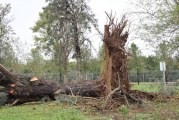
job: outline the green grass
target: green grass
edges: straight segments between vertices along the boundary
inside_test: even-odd
[[[148,83],[150,84],[144,83],[140,83],[139,85],[137,84],[133,84],[132,89],[137,90],[143,91],[146,92],[155,92],[155,93],[159,92],[161,85],[159,84],[152,84]]]
[[[179,104],[179,97],[178,95],[178,99],[171,99],[163,101],[161,100],[156,100],[152,102],[148,101],[144,101],[147,103],[144,106],[140,107],[134,104],[130,104],[129,108],[125,106],[120,106],[118,109],[109,111],[97,111],[90,108],[92,107],[84,106],[86,107],[82,106],[69,105],[58,102],[59,101],[44,103],[35,103],[26,104],[18,106],[6,106],[0,107],[0,120],[12,120],[10,119],[17,120],[112,120],[116,118],[126,119],[137,120],[161,120],[165,119],[168,120],[172,120],[179,119],[179,112],[178,108]],[[137,84],[133,84],[132,89],[141,90],[141,91],[150,92],[160,92],[161,86],[160,84],[150,84],[142,83],[138,85]],[[179,86],[175,86],[177,90],[179,90]],[[177,95],[173,97],[177,97]],[[173,86],[168,86],[171,87]]]
[[[46,104],[30,105],[26,105],[10,107],[4,107],[0,108],[0,120],[12,120],[10,119],[17,120],[91,120],[90,118],[85,115],[80,111],[74,108],[67,108],[61,105],[53,103],[44,103]]]
[[[163,92],[167,94],[165,95],[172,95],[172,92],[176,92],[175,93],[174,95],[179,94],[179,86],[175,86],[177,85],[173,86],[168,85],[170,86],[167,85],[164,89],[163,86],[161,83],[140,83],[139,85],[137,84],[132,84],[132,89],[134,90],[138,90],[146,92],[162,93],[163,93]]]
[[[135,120],[179,120],[179,109],[178,111],[179,101],[177,100],[170,100],[166,102],[154,102],[149,105],[152,106],[148,108],[146,107],[147,108],[142,108],[141,111],[135,114]]]

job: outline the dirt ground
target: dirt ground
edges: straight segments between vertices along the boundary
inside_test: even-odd
[[[135,103],[135,104],[130,103],[129,106],[120,104],[118,104],[114,107],[108,105],[104,106],[108,108],[103,109],[105,101],[103,100],[94,100],[96,99],[90,100],[86,100],[82,101],[85,103],[79,103],[74,107],[82,111],[87,115],[95,117],[94,118],[94,120],[118,120],[123,120],[121,119],[128,120],[149,120],[147,119],[154,120],[178,120],[179,118],[179,96],[175,96],[177,97],[174,97],[163,99],[163,96],[161,99],[160,97],[153,101],[150,101],[144,100],[144,103],[141,105]],[[103,106],[100,106],[100,104],[102,105],[103,103]]]

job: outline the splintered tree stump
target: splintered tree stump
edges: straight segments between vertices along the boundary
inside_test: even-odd
[[[104,70],[102,78],[104,86],[104,90],[103,94],[104,96],[108,96],[109,95],[111,91],[120,86],[120,90],[125,91],[123,90],[128,91],[130,88],[130,86],[128,78],[127,69],[126,63],[127,53],[125,49],[125,45],[127,41],[128,36],[128,32],[124,32],[124,29],[127,23],[123,18],[119,24],[114,24],[114,17],[110,16],[107,13],[107,17],[108,16],[110,21],[109,24],[104,26],[104,55],[105,53],[104,62],[105,62],[104,66]]]
[[[104,68],[102,77],[102,81],[103,87],[102,96],[105,96],[107,101],[112,98],[119,98],[120,96],[124,96],[125,100],[125,102],[128,106],[128,100],[141,104],[143,103],[142,98],[148,99],[152,100],[155,96],[154,94],[150,94],[143,92],[137,91],[133,94],[134,90],[130,90],[130,84],[128,78],[127,63],[127,58],[128,54],[125,49],[125,47],[129,33],[125,30],[127,23],[124,16],[122,19],[120,23],[114,21],[115,16],[112,16],[112,13],[109,15],[106,13],[109,19],[109,24],[104,26],[104,41],[103,39],[104,45]]]

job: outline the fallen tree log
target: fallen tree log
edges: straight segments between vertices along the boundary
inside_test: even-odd
[[[84,96],[97,97],[101,96],[101,93],[102,85],[100,81],[83,81],[75,82],[71,83],[61,84],[57,82],[40,79],[35,78],[35,80],[34,81],[34,77],[30,77],[26,76],[18,75],[11,74],[7,69],[0,64],[0,85],[4,87],[8,92],[8,99],[6,103],[11,103],[17,99],[19,100],[18,103],[22,103],[26,102],[37,101],[41,99],[45,96],[48,96],[51,100],[55,100],[57,95],[64,94],[68,94]]]
[[[49,97],[51,100],[55,100],[60,96],[63,94],[68,95],[78,96],[89,97],[94,97],[98,98],[102,97],[104,85],[102,80],[88,81],[87,80],[75,82],[66,83],[59,83],[57,82],[40,79],[33,80],[34,77],[30,77],[28,76],[11,74],[9,71],[5,71],[9,73],[8,74],[15,75],[17,82],[8,78],[6,73],[6,77],[1,70],[5,68],[0,64],[0,75],[0,86],[2,86],[5,88],[0,88],[0,105],[7,104],[13,105],[18,104],[22,104],[27,102],[38,101],[45,97]],[[138,91],[128,90],[126,93],[122,92],[122,93],[126,95],[128,99],[133,99],[132,101],[136,102],[143,98],[151,100],[155,97],[155,95],[143,92]],[[117,98],[120,96],[121,92],[117,91],[110,97],[113,98]],[[21,83],[19,84],[14,84],[16,83]],[[132,98],[136,97],[136,99]],[[105,98],[104,96],[103,99]]]

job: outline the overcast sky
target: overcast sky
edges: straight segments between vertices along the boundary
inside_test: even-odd
[[[39,12],[42,11],[42,7],[46,5],[45,0],[0,0],[0,3],[4,4],[6,3],[10,3],[12,8],[11,11],[10,16],[12,16],[14,18],[11,24],[13,29],[16,34],[17,37],[19,37],[22,44],[25,45],[26,51],[30,52],[30,48],[32,47],[34,42],[33,39],[33,34],[31,30],[30,29],[35,23],[35,21],[37,21],[39,17]],[[124,14],[126,9],[128,8],[129,4],[128,0],[91,0],[89,3],[89,5],[94,13],[95,13],[96,17],[98,20],[99,26],[101,31],[103,31],[103,27],[105,24],[107,20],[106,18],[105,11],[110,13],[111,9],[114,13],[115,11],[118,18],[119,16],[119,18]],[[93,45],[94,45],[96,49],[98,49],[100,40],[99,39],[98,40],[99,36],[93,36],[92,34]],[[137,44],[140,46],[143,46],[143,43],[140,41],[137,42],[141,44]]]

